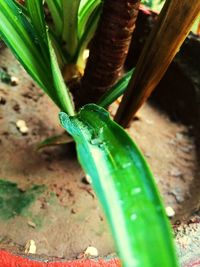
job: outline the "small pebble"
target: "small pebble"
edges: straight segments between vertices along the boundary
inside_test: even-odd
[[[91,176],[87,174],[86,173],[86,177],[85,175],[87,181],[88,181],[89,184],[93,183],[92,182]]]
[[[16,123],[16,125],[19,130],[22,134],[27,134],[29,130],[27,126],[26,127],[26,122],[23,120],[18,120]]]
[[[11,78],[11,85],[14,86],[18,85],[19,81],[19,79],[17,77],[13,76]]]
[[[36,228],[36,224],[31,221],[28,221],[27,223],[30,227],[35,228]]]
[[[172,207],[169,206],[165,208],[167,216],[170,218],[171,218],[175,216],[175,212]]]
[[[31,240],[27,241],[27,242],[25,246],[25,253],[28,254],[35,254],[36,252],[36,245],[34,240]]]
[[[27,126],[24,126],[19,129],[22,134],[27,134],[29,130]]]
[[[19,120],[16,122],[16,126],[19,128],[26,126],[26,122],[23,120]]]
[[[94,257],[98,257],[98,252],[97,248],[90,246],[85,250],[84,255],[88,257],[88,256],[91,257],[89,256]]]
[[[82,178],[82,182],[85,184],[91,184],[92,180],[91,182],[91,178],[87,173],[86,176]]]

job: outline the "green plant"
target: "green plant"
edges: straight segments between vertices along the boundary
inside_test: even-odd
[[[173,267],[178,266],[174,250],[169,224],[151,173],[140,151],[123,129],[110,119],[108,112],[101,108],[108,106],[125,91],[130,79],[135,75],[133,71],[126,74],[98,101],[99,106],[92,104],[81,107],[80,111],[76,112],[71,94],[77,89],[77,83],[72,85],[73,78],[78,76],[85,67],[84,52],[95,33],[102,10],[102,0],[75,0],[71,1],[61,0],[45,0],[51,14],[51,19],[48,23],[45,18],[43,0],[26,0],[24,6],[13,0],[0,0],[0,36],[15,55],[30,75],[62,111],[59,115],[62,125],[75,140],[79,159],[86,173],[90,175],[95,190],[102,204],[110,224],[120,257],[125,267],[134,267],[139,266],[148,267],[152,266]],[[68,78],[64,80],[66,71],[72,73]],[[135,1],[137,8],[140,1]],[[131,35],[129,31],[128,40]]]
[[[77,145],[78,158],[86,173],[91,177],[93,186],[103,206],[112,230],[115,241],[118,246],[119,252],[125,266],[162,266],[177,266],[170,235],[170,228],[158,193],[151,173],[140,151],[123,129],[110,119],[108,112],[94,104],[89,104],[84,106],[76,116],[71,117],[64,113],[60,112],[60,119],[63,126],[73,137]],[[156,257],[159,250],[160,256]]]

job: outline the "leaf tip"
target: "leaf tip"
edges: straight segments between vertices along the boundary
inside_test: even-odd
[[[68,115],[64,112],[59,112],[59,119],[62,126],[64,128],[67,130],[68,129],[67,125],[68,125],[70,120],[69,115]]]

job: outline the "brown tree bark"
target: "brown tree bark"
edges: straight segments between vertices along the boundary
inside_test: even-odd
[[[114,85],[119,78],[127,55],[138,12],[139,8],[140,0],[105,0],[103,6],[103,10],[98,28],[91,45],[90,54],[82,81],[81,88],[76,92],[75,101],[78,107],[79,107],[87,103],[96,103],[102,95]]]

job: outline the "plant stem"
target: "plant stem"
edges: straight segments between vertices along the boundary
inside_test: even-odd
[[[157,24],[151,33],[146,43],[146,44],[137,64],[135,72],[130,82],[127,90],[123,98],[120,106],[117,112],[115,120],[123,126],[127,127],[133,116],[150,95],[161,79],[166,71],[169,65],[178,51],[183,42],[187,36],[193,23],[199,14],[200,8],[200,0],[192,1],[194,0],[181,0],[183,1],[175,0],[167,0],[159,16]]]
[[[82,80],[82,85],[75,95],[75,100],[78,107],[88,103],[94,102],[95,103],[99,100],[101,96],[113,86],[119,78],[127,55],[138,12],[140,0],[105,0],[103,6],[103,10],[98,28],[91,45],[90,54],[86,67],[84,76]]]

